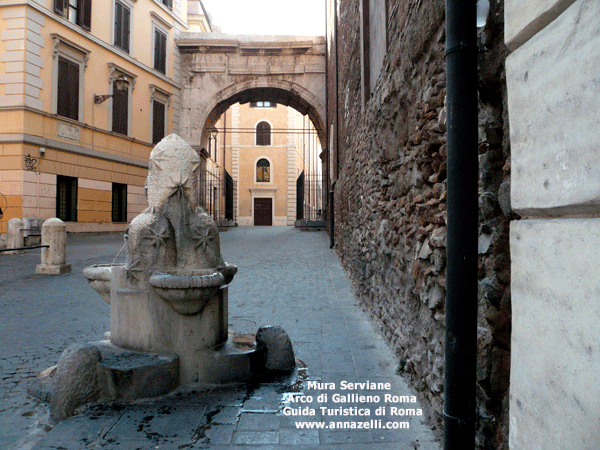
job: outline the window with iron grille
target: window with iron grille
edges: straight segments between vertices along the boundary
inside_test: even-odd
[[[113,81],[113,91],[114,95],[112,98],[112,131],[118,133],[128,136],[128,121],[129,113],[128,109],[129,99],[128,91],[119,92],[117,88],[116,81]]]
[[[58,57],[58,73],[57,96],[57,115],[77,120],[79,120],[79,65],[61,57]]]
[[[167,43],[167,35],[158,28],[154,28],[154,69],[166,75]]]
[[[112,183],[112,222],[127,222],[127,185],[118,183]]]
[[[271,127],[269,123],[265,121],[262,121],[257,124],[256,129],[256,145],[271,145]]]
[[[264,158],[262,158],[257,161],[256,168],[256,182],[270,182],[270,164],[268,160]]]
[[[131,14],[129,8],[119,1],[115,1],[114,40],[114,45],[127,52],[130,50],[130,20]]]
[[[153,127],[152,131],[153,135],[153,144],[157,144],[165,135],[165,121],[166,105],[159,101],[153,99]]]
[[[258,101],[254,102],[250,102],[250,107],[253,108],[276,108],[277,104],[273,102],[267,101]]]
[[[57,175],[56,207],[56,216],[63,221],[77,221],[77,189],[78,187],[77,178],[73,177]]]
[[[92,0],[54,0],[54,11],[58,14],[64,17],[71,22],[79,26],[88,31],[91,31],[91,20]]]

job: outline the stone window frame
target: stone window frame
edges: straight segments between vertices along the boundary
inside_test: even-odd
[[[270,157],[264,155],[258,157],[254,160],[253,167],[253,172],[254,184],[258,186],[265,186],[274,184],[274,175],[273,166],[274,168],[273,162]],[[269,181],[258,181],[258,175],[257,171],[258,167],[258,162],[261,160],[266,160],[269,165]]]
[[[85,76],[85,72],[91,51],[53,32],[51,35],[53,41],[52,54],[52,111],[56,116],[58,112],[58,89],[59,57],[79,66],[79,87],[78,118],[76,119],[79,123],[83,121],[84,108]]]
[[[262,120],[257,121],[254,126],[255,133],[254,134],[254,142],[255,146],[265,147],[266,146],[273,146],[273,126],[271,122],[269,120],[265,119],[260,119]],[[261,123],[265,123],[269,125],[269,143],[267,144],[259,144],[258,139],[259,134],[258,131],[258,127]]]
[[[168,136],[168,121],[169,111],[172,95],[155,85],[150,85],[150,112],[149,131],[150,129],[149,137],[149,141],[155,145],[154,140],[154,102],[162,103],[165,107],[164,128],[164,136]]]
[[[137,76],[123,68],[113,63],[108,63],[109,70],[108,85],[108,90],[109,94],[114,94],[113,89],[115,79],[123,74],[129,81],[127,96],[128,97],[127,106],[128,109],[127,114],[128,115],[127,122],[127,134],[124,136],[131,136],[132,124],[132,113],[133,101],[132,103],[133,92]],[[113,97],[110,97],[108,107],[108,114],[109,112],[108,123],[112,133],[113,119]],[[120,135],[124,134],[119,133]]]

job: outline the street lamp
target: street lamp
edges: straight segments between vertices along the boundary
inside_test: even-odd
[[[216,145],[216,140],[218,132],[219,131],[215,128],[211,128],[209,132],[209,155],[212,151],[212,147],[211,142],[215,142],[215,152],[214,156],[216,161],[217,150]]]
[[[94,103],[99,104],[111,97],[113,97],[116,95],[121,95],[125,93],[128,89],[129,81],[125,75],[121,74],[114,80],[115,84],[116,92],[112,94],[104,95],[98,95],[94,94]]]

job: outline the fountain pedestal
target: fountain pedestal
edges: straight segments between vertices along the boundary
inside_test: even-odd
[[[148,207],[131,221],[125,236],[127,252],[126,263],[97,265],[86,268],[83,273],[92,286],[110,306],[111,324],[110,341],[102,341],[66,350],[65,362],[56,369],[61,381],[54,384],[51,412],[55,421],[67,417],[78,405],[79,397],[85,397],[85,403],[99,399],[131,399],[165,394],[180,384],[196,382],[215,384],[238,382],[272,371],[292,371],[295,366],[293,348],[284,330],[277,327],[261,327],[257,332],[255,341],[228,339],[228,287],[237,271],[237,266],[224,262],[220,250],[219,234],[215,222],[198,204],[197,170],[200,166],[200,157],[184,140],[173,134],[161,141],[151,152],[146,186]],[[80,384],[87,390],[84,396],[70,388],[69,379],[83,377],[86,381]]]
[[[128,287],[126,267],[117,267],[112,270],[111,295],[111,343],[116,346],[137,351],[164,354],[177,354],[179,358],[179,383],[188,383],[203,380],[201,367],[205,364],[200,357],[203,351],[219,348],[227,341],[228,333],[227,286],[222,286],[208,300],[200,313],[193,315],[186,315],[178,313],[151,288],[145,290]]]

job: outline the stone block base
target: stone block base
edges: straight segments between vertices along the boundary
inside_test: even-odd
[[[36,274],[53,275],[60,275],[66,273],[70,273],[72,268],[71,264],[49,265],[40,264],[36,266]]]
[[[93,343],[100,351],[102,357],[98,378],[101,399],[112,400],[132,400],[160,396],[169,392],[178,386],[178,355],[161,355],[129,351],[114,346],[108,341],[99,341]]]

